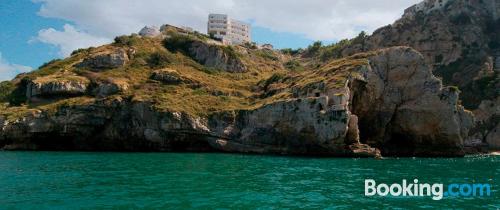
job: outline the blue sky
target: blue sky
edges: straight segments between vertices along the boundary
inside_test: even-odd
[[[312,39],[308,39],[305,35],[297,33],[279,32],[274,32],[267,28],[257,26],[252,28],[252,37],[253,41],[261,44],[266,43],[271,43],[274,47],[279,49],[288,48],[302,48],[306,47],[314,41]]]
[[[3,28],[0,31],[0,51],[2,58],[10,63],[28,66],[35,68],[52,59],[63,57],[58,54],[59,49],[56,46],[36,41],[35,38],[40,30],[47,28],[52,28],[62,31],[64,24],[72,24],[71,22],[55,18],[47,18],[37,15],[42,3],[36,3],[29,0],[1,0],[0,11],[0,24]],[[271,43],[280,48],[296,48],[308,46],[314,40],[308,39],[303,35],[291,33],[279,32],[274,32],[269,29],[261,27],[254,27],[252,33],[253,40],[259,43]]]
[[[78,48],[101,45],[110,41],[116,36],[136,32],[145,25],[160,25],[166,23],[193,27],[201,32],[205,32],[207,13],[226,13],[235,18],[252,23],[252,39],[258,43],[271,43],[277,48],[293,48],[306,47],[315,40],[321,40],[328,44],[343,38],[349,38],[363,30],[370,32],[380,26],[391,23],[401,15],[403,9],[419,1],[417,0],[402,0],[395,3],[391,0],[301,0],[277,0],[273,1],[259,0],[250,1],[240,0],[216,0],[212,1],[198,0],[169,1],[159,0],[84,0],[0,0],[0,81],[10,79],[17,74],[37,67],[51,59],[65,57],[73,50]]]
[[[36,67],[44,62],[57,57],[58,49],[54,46],[49,45],[38,42],[30,42],[37,34],[39,30],[50,27],[61,28],[65,21],[49,18],[42,18],[36,14],[40,7],[40,4],[36,4],[26,0],[13,1],[9,0],[1,0],[0,11],[0,25],[2,26],[2,30],[0,30],[0,51],[2,54],[3,59],[7,60],[11,63],[21,64],[27,66]]]

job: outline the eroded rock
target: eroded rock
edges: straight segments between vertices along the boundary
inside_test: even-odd
[[[491,150],[500,150],[500,138],[499,134],[500,118],[500,96],[495,100],[483,100],[478,109],[474,110],[475,120],[475,125],[471,132],[471,135],[466,139],[470,142],[481,142],[487,144]]]
[[[383,155],[432,156],[463,155],[463,140],[466,136],[473,123],[473,115],[458,104],[458,90],[451,88],[442,88],[441,81],[432,75],[430,67],[426,65],[423,56],[415,50],[405,47],[398,47],[382,50],[376,55],[369,58],[370,66],[364,72],[364,79],[354,81],[352,86],[354,98],[352,104],[354,113],[359,117],[360,125],[361,141],[381,149]]]
[[[490,129],[486,137],[486,141],[492,150],[500,150],[500,123],[497,123],[496,127],[495,127],[492,129]]]
[[[197,41],[193,42],[190,48],[190,52],[195,60],[200,63],[208,67],[219,69],[221,69],[228,72],[239,73],[247,71],[247,67],[243,63],[235,50],[228,46],[223,46],[213,45],[202,42]]]
[[[155,26],[146,26],[140,30],[139,33],[140,36],[149,37],[156,37],[160,35],[161,35],[159,28]]]
[[[53,77],[49,76],[47,77],[42,77],[28,83],[26,95],[28,99],[32,100],[38,98],[52,97],[61,96],[76,96],[86,94],[88,86],[90,82],[87,78],[79,76],[75,76]]]
[[[296,98],[275,102],[248,110],[231,110],[209,113],[205,116],[196,116],[187,113],[155,109],[149,101],[134,101],[117,98],[100,100],[88,105],[60,106],[55,114],[40,114],[33,118],[26,118],[16,123],[7,123],[2,128],[2,133],[5,138],[15,140],[4,147],[8,149],[12,145],[35,145],[40,148],[63,148],[89,150],[180,151],[216,151],[308,155],[375,157],[380,155],[399,156],[463,156],[463,138],[472,124],[472,115],[458,105],[458,91],[453,88],[443,88],[440,81],[432,75],[431,70],[425,63],[423,56],[411,48],[397,47],[375,52],[368,55],[366,64],[362,63],[355,70],[357,76],[346,78],[346,87],[330,89],[328,84],[318,85],[313,91],[297,90]],[[32,141],[40,138],[44,141]]]
[[[112,95],[119,93],[123,93],[129,89],[129,85],[128,82],[120,80],[111,80],[107,81],[98,83],[96,88],[93,91],[96,96],[100,97],[104,97]]]
[[[79,68],[88,68],[93,71],[99,71],[107,69],[111,69],[121,67],[125,65],[129,60],[129,56],[127,51],[123,49],[117,49],[111,52],[103,52],[101,53],[88,58],[86,58],[80,63],[76,65]]]

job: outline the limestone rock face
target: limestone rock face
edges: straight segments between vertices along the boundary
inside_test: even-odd
[[[55,115],[37,114],[3,127],[4,140],[0,139],[0,145],[5,149],[68,149],[91,150],[172,151],[214,151],[307,155],[344,156],[353,156],[372,157],[381,155],[378,150],[367,145],[356,143],[345,142],[345,137],[348,127],[348,111],[318,110],[318,105],[326,103],[326,98],[310,98],[268,105],[260,109],[249,111],[228,112],[211,115],[206,118],[195,117],[184,113],[155,111],[149,103],[132,103],[123,100],[109,101],[93,105],[65,107],[59,109]],[[36,141],[30,140],[36,135]]]
[[[28,99],[48,97],[63,96],[67,96],[82,95],[86,93],[88,86],[90,82],[87,78],[78,76],[67,76],[63,78],[51,77],[43,77],[28,83],[26,95]]]
[[[464,110],[461,106],[457,105],[458,99],[458,92],[451,88],[442,88],[440,81],[432,75],[431,70],[425,63],[423,56],[411,48],[403,47],[398,47],[384,50],[369,59],[371,65],[364,70],[364,78],[353,81],[352,85],[353,93],[352,112],[358,116],[361,136],[361,141],[381,149],[383,154],[388,155],[395,154],[412,156],[416,155],[431,156],[462,155],[463,140],[472,126],[473,120],[472,114]]]
[[[192,42],[190,49],[190,52],[193,58],[200,63],[208,67],[219,69],[221,69],[228,72],[239,73],[247,71],[247,67],[243,63],[235,51],[230,48],[226,46],[221,46],[213,45],[202,42]]]
[[[125,81],[118,81],[110,80],[112,81],[107,81],[97,84],[97,87],[93,90],[94,94],[95,95],[99,97],[104,97],[112,95],[126,91],[129,89],[129,84]]]
[[[488,135],[486,137],[486,141],[489,145],[492,150],[500,150],[500,123],[497,123],[496,127],[495,127],[489,131]]]
[[[429,67],[425,64],[423,56],[410,48],[397,47],[375,52],[368,57],[369,63],[361,65],[356,77],[346,78],[348,85],[340,97],[338,90],[330,89],[325,85],[320,93],[302,94],[298,91],[296,98],[272,103],[250,110],[221,111],[204,116],[196,116],[186,113],[156,110],[150,102],[138,101],[116,97],[96,101],[92,104],[84,105],[60,106],[56,112],[51,114],[40,111],[16,121],[6,121],[1,125],[0,146],[6,149],[67,149],[92,150],[172,151],[214,151],[309,155],[372,157],[382,155],[395,156],[463,156],[463,139],[472,125],[472,115],[457,104],[458,94],[453,88],[443,88],[440,81],[432,75]]]
[[[475,120],[475,125],[471,132],[471,134],[468,138],[468,141],[473,142],[481,142],[487,144],[491,150],[500,150],[500,138],[499,134],[500,116],[500,97],[497,97],[496,100],[485,100],[479,105],[478,109],[474,110]]]
[[[317,97],[315,98],[308,98],[276,103],[265,106],[256,110],[248,111],[241,111],[232,116],[222,115],[210,119],[209,124],[212,129],[218,133],[221,138],[211,142],[214,147],[226,151],[267,153],[290,154],[309,154],[322,155],[351,156],[356,155],[354,151],[349,149],[348,146],[355,143],[359,144],[359,142],[346,142],[346,134],[348,131],[348,123],[350,114],[348,110],[338,111],[331,109],[328,105],[328,97]],[[376,150],[368,146],[364,152],[369,153],[373,156],[379,155]]]
[[[494,100],[498,94],[499,85],[486,87],[487,82],[500,84],[500,76],[490,75],[497,69],[500,52],[500,2],[496,0],[453,0],[444,2],[442,7],[416,12],[411,9],[407,10],[402,18],[391,24],[377,30],[358,44],[351,45],[342,51],[343,56],[351,55],[363,51],[368,51],[395,46],[409,46],[422,53],[427,64],[433,66],[433,74],[443,79],[443,84],[457,86],[461,91],[460,99],[465,107],[470,110],[477,109],[482,100]]]
[[[402,45],[412,47],[423,54],[428,64],[443,65],[447,65],[458,60],[463,56],[469,56],[464,53],[473,48],[481,49],[483,51],[489,48],[488,43],[493,40],[499,38],[489,33],[494,33],[495,21],[499,18],[497,13],[500,12],[500,4],[494,0],[473,1],[463,0],[454,0],[448,2],[442,8],[423,13],[419,12],[411,14],[406,14],[400,19],[393,24],[379,29],[369,38],[366,44],[369,49],[378,49],[386,47]]]
[[[121,67],[125,65],[129,60],[129,56],[127,51],[123,49],[117,49],[112,52],[106,52],[92,56],[92,57],[84,59],[81,63],[77,64],[77,67],[82,68],[88,68],[93,71],[101,71],[107,69],[111,69]]]
[[[495,101],[500,93],[500,74],[498,73],[500,58],[500,2],[496,0],[451,0],[449,1],[440,1],[441,5],[437,7],[425,4],[425,9],[417,11],[417,7],[412,7],[406,10],[404,15],[394,23],[383,27],[375,31],[370,36],[362,37],[340,51],[340,56],[347,56],[362,52],[396,46],[409,46],[420,52],[428,65],[432,67],[433,74],[441,78],[444,84],[458,87],[461,92],[459,99],[465,108],[479,114],[484,113],[483,101]],[[498,117],[477,120],[466,141],[487,143],[486,136],[500,121]]]
[[[474,110],[474,113],[477,121],[481,122],[485,122],[491,119],[492,117],[493,119],[495,115],[500,115],[500,97],[497,97],[496,100],[485,100],[479,105],[478,109]]]

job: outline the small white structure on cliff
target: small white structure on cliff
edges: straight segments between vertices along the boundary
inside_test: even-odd
[[[207,26],[207,33],[212,36],[216,38],[221,39],[224,44],[234,45],[238,45],[251,42],[251,37],[250,32],[251,28],[249,24],[236,20],[228,18],[228,15],[222,14],[209,14]]]
[[[160,35],[160,30],[155,26],[146,26],[139,31],[139,35],[145,37],[155,37]]]

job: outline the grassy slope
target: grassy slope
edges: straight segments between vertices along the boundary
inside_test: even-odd
[[[246,73],[230,73],[214,69],[209,69],[196,62],[181,52],[171,52],[164,47],[161,38],[141,38],[134,36],[123,36],[116,43],[99,47],[76,51],[71,57],[53,62],[27,74],[20,75],[10,82],[0,85],[0,100],[4,100],[0,106],[0,115],[6,115],[10,118],[16,118],[30,110],[52,110],[63,105],[82,105],[94,103],[97,99],[92,96],[85,96],[62,99],[48,100],[42,103],[27,103],[17,106],[9,106],[5,103],[10,97],[14,97],[13,91],[15,87],[21,87],[23,78],[28,78],[32,80],[57,79],[66,80],[83,76],[94,82],[99,81],[117,81],[129,84],[129,90],[109,98],[119,97],[128,98],[134,101],[151,101],[155,108],[164,111],[178,111],[196,115],[206,115],[213,112],[232,110],[253,109],[268,103],[292,98],[291,87],[301,88],[325,80],[329,88],[340,87],[344,85],[346,78],[355,67],[367,63],[363,56],[346,58],[319,65],[307,65],[308,60],[294,58],[275,52],[266,51],[238,46],[233,49],[249,69]],[[115,48],[132,49],[136,51],[135,55],[127,65],[123,67],[96,72],[73,67],[86,57],[114,50]],[[194,86],[189,84],[167,85],[150,79],[151,74],[154,70],[167,68],[176,70],[181,76],[200,85]],[[300,62],[301,66],[300,70],[290,70],[283,66],[291,60]],[[192,35],[193,39],[203,40]],[[270,88],[274,91],[269,93]]]

